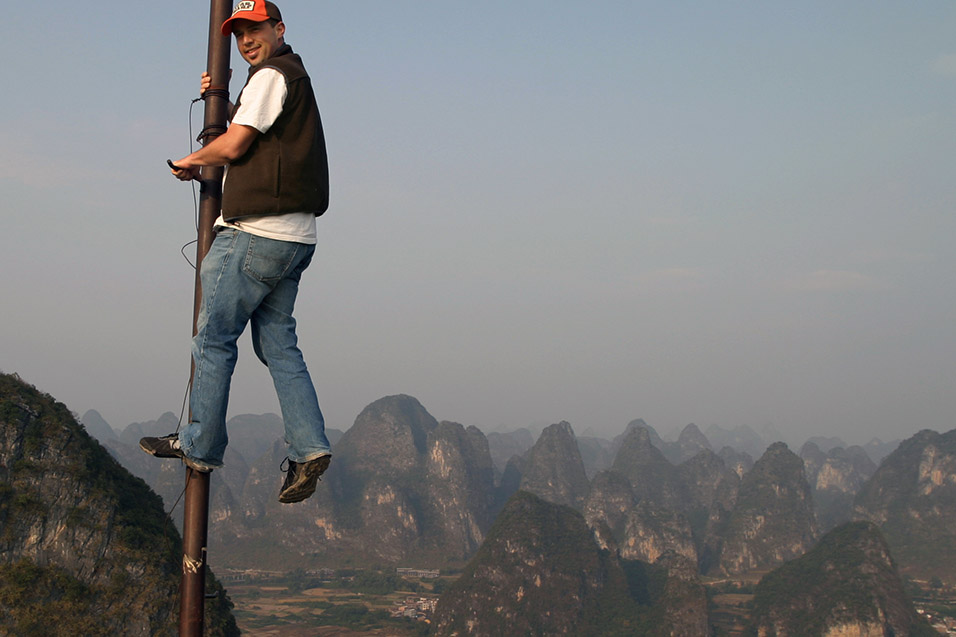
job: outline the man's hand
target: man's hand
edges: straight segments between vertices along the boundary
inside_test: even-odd
[[[207,90],[211,87],[211,78],[208,72],[203,71],[201,78],[200,92],[200,97],[202,98]],[[231,116],[235,109],[235,105],[230,101],[228,102],[227,119],[231,120]],[[229,75],[230,81],[232,76],[232,68],[229,71]]]
[[[183,158],[177,162],[167,161],[173,175],[178,179],[182,181],[189,181],[194,180],[201,181],[200,174],[200,167],[186,164],[187,158]]]
[[[181,181],[200,180],[200,169],[204,166],[223,166],[232,162],[243,156],[259,133],[257,129],[247,125],[233,124],[228,127],[225,133],[217,137],[195,152],[174,162],[167,160],[173,175]]]

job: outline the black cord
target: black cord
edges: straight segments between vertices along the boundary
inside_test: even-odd
[[[211,136],[218,136],[226,132],[227,126],[216,124],[204,127],[196,138],[196,141],[205,144],[207,138]],[[228,88],[217,88],[209,87],[199,99],[204,100],[210,97],[217,97],[223,99],[228,103],[229,95]],[[192,137],[191,130],[190,137]]]
[[[184,487],[166,515],[164,519],[163,530],[164,538],[168,550],[172,550],[168,533],[168,526],[172,519],[172,515],[181,501],[187,488],[191,473],[187,471],[187,479]],[[190,390],[190,383],[187,381],[187,386],[185,391],[178,425],[175,433],[178,434],[182,426]]]
[[[168,532],[168,526],[172,519],[172,514],[182,499],[185,493],[191,473],[187,471],[186,485],[181,492],[164,518],[163,533],[167,548],[167,550],[172,551],[172,547],[170,543]]]
[[[178,434],[183,424],[183,420],[186,413],[186,408],[190,391],[191,382],[187,382],[187,384],[182,405],[178,424],[176,432]]]
[[[213,135],[218,136],[224,134],[228,130],[226,126],[216,124],[212,124],[203,128],[199,135],[197,136],[196,141],[205,143],[205,139]]]
[[[181,253],[184,258],[195,271],[195,265],[189,258],[186,254],[186,248],[193,244],[197,243],[197,240],[193,240],[188,242],[181,247]]]
[[[197,102],[203,100],[205,96],[192,99],[189,106],[188,116],[189,152],[194,152],[193,145],[193,130],[192,117],[193,105]],[[191,184],[194,208],[194,224],[197,234],[199,227],[199,204],[196,189],[196,182],[194,179]],[[190,266],[195,270],[196,266],[189,258],[186,253],[186,249],[191,245],[195,244],[198,240],[193,240],[188,242],[181,247],[181,254]],[[207,90],[207,94],[211,91]],[[228,97],[228,90],[226,94]]]

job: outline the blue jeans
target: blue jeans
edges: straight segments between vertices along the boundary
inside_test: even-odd
[[[192,353],[195,364],[190,400],[191,421],[178,432],[181,447],[186,456],[198,466],[210,469],[221,467],[228,439],[225,422],[231,379],[238,356],[237,340],[250,322],[254,352],[270,371],[281,407],[289,459],[302,463],[330,453],[330,446],[313,384],[297,342],[296,322],[292,315],[301,275],[311,261],[316,246],[265,238],[228,228],[219,231],[201,265],[200,276],[203,297],[198,318],[197,333],[192,342]]]

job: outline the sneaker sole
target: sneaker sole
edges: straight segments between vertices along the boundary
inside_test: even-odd
[[[319,479],[327,469],[330,463],[331,456],[324,456],[321,458],[329,458],[324,464],[324,466],[319,467],[318,472],[313,475],[306,475],[304,479],[297,484],[295,484],[280,493],[278,498],[280,503],[296,503],[307,499],[313,495],[316,489]]]
[[[162,458],[185,458],[182,454],[164,454],[159,453],[155,450],[149,448],[140,443],[141,450],[150,455],[155,457]]]
[[[194,470],[204,473],[211,473],[213,469],[198,465],[189,459],[182,453],[158,453],[140,443],[140,448],[146,453],[154,457],[168,459],[180,459],[188,467]]]

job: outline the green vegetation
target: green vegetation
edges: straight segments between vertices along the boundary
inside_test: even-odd
[[[341,569],[337,571],[334,579],[330,582],[325,582],[319,576],[309,574],[302,568],[293,571],[277,581],[287,586],[289,592],[295,594],[311,588],[330,588],[350,590],[363,595],[387,595],[396,591],[421,592],[427,590],[421,583],[407,580],[397,575],[394,568],[378,569]]]
[[[754,591],[754,584],[745,582],[728,581],[708,586],[708,590],[709,594],[739,594],[752,595]]]
[[[515,634],[648,635],[667,634],[668,628],[661,603],[667,581],[666,568],[635,561],[621,561],[595,545],[583,517],[569,507],[548,503],[529,493],[517,492],[499,515],[478,552],[464,570],[460,579],[447,588],[436,618],[443,632],[466,631],[466,622],[473,620],[487,633]],[[528,591],[519,600],[515,601],[515,590]]]
[[[920,469],[925,459],[956,455],[956,430],[941,434],[925,429],[905,441],[883,461],[878,471],[856,496],[855,505],[866,511],[872,520],[878,520],[882,531],[902,572],[922,576],[937,575],[952,584],[956,584],[956,531],[956,485],[944,483],[926,491],[927,484],[921,480]]]
[[[748,511],[764,512],[778,510],[783,503],[777,491],[782,485],[798,489],[806,484],[801,484],[804,469],[803,462],[797,455],[790,451],[783,442],[772,444],[741,481],[738,496],[738,506],[746,506]]]
[[[877,528],[868,521],[844,524],[827,534],[810,552],[771,572],[760,581],[754,593],[754,625],[773,617],[796,633],[805,634],[822,634],[835,623],[857,622],[887,622],[888,607],[905,608],[896,615],[908,614],[907,621],[913,635],[934,634],[929,627],[919,621],[904,593],[898,575],[888,557],[888,549]],[[902,621],[897,615],[893,620]]]
[[[440,578],[433,581],[430,593],[437,595],[440,595],[446,591],[449,585],[448,579]]]
[[[27,560],[0,566],[0,634],[35,635],[88,635],[115,634],[118,628],[147,621],[152,634],[170,634],[175,616],[175,601],[170,593],[177,588],[180,570],[181,542],[173,523],[168,523],[161,498],[142,481],[121,467],[100,444],[91,438],[66,407],[13,375],[0,374],[0,427],[5,443],[0,471],[0,538],[7,546],[22,545],[25,533],[61,524],[97,532],[89,552],[79,559],[91,561],[107,546],[109,550],[94,565],[94,572],[110,577],[107,583],[77,580],[67,567],[78,547],[45,551],[44,567]],[[206,603],[206,635],[227,637],[238,634],[228,597],[210,572],[206,587],[214,594]]]
[[[321,616],[322,625],[340,625],[352,628],[377,627],[384,621],[389,619],[388,613],[384,611],[370,611],[364,604],[343,604],[334,606],[324,611]]]
[[[860,567],[866,560],[866,556],[854,537],[869,527],[865,522],[839,527],[813,550],[802,558],[792,561],[763,577],[755,592],[754,605],[757,614],[767,613],[771,607],[787,604],[795,591],[805,589],[808,583],[817,581],[822,573],[832,572],[840,577],[832,577],[826,588],[828,594],[821,602],[826,606],[813,610],[807,609],[805,617],[800,616],[798,624],[813,632],[822,633],[826,623],[831,619],[828,612],[840,608],[851,614],[852,619],[867,621],[877,619],[877,609],[872,606],[868,582]]]
[[[936,615],[953,618],[956,619],[956,604],[952,605],[948,604],[937,603],[935,604],[926,604],[925,608]]]
[[[583,634],[592,634],[610,637],[633,635],[660,635],[669,634],[661,602],[663,598],[667,577],[666,569],[643,562],[622,560],[621,564],[626,584],[624,588],[608,587],[594,606],[585,612],[582,623]]]
[[[375,629],[402,628],[402,634],[424,636],[428,634],[428,625],[406,618],[391,618],[387,611],[379,610],[371,610],[362,604],[343,604],[334,606],[324,611],[315,621],[316,625],[346,627],[354,630]]]
[[[404,617],[392,618],[388,609],[404,602],[408,595],[408,582],[395,577],[393,570],[383,566],[380,571],[340,570],[329,580],[321,582],[313,575],[297,570],[280,578],[258,581],[247,581],[237,584],[232,590],[239,607],[235,613],[243,630],[256,630],[285,626],[290,634],[320,626],[338,626],[358,631],[377,630],[394,637],[411,637],[428,635],[428,623]],[[355,586],[364,587],[371,583],[387,582],[398,585],[396,591],[364,593],[356,591]]]
[[[25,636],[49,637],[85,635],[93,636],[113,634],[104,621],[102,609],[103,596],[110,597],[108,593],[89,588],[64,570],[56,567],[40,567],[26,559],[13,564],[0,565],[0,633]],[[123,612],[113,610],[112,615]]]
[[[395,573],[382,573],[370,571],[361,571],[348,583],[347,588],[366,594],[383,595],[399,590],[414,592],[419,592],[424,589],[419,583],[406,581]]]
[[[10,517],[45,517],[47,506],[34,485],[50,468],[49,463],[55,458],[57,472],[82,485],[90,498],[100,498],[112,503],[111,510],[116,514],[111,524],[121,545],[137,554],[152,556],[158,547],[167,549],[165,557],[171,568],[177,568],[180,551],[178,534],[171,524],[167,526],[161,498],[142,481],[117,464],[106,450],[88,435],[66,406],[12,375],[0,374],[0,424],[15,427],[22,435],[22,447],[12,449],[14,455],[8,461],[12,469],[0,493],[0,521]],[[53,444],[58,451],[47,449]]]

